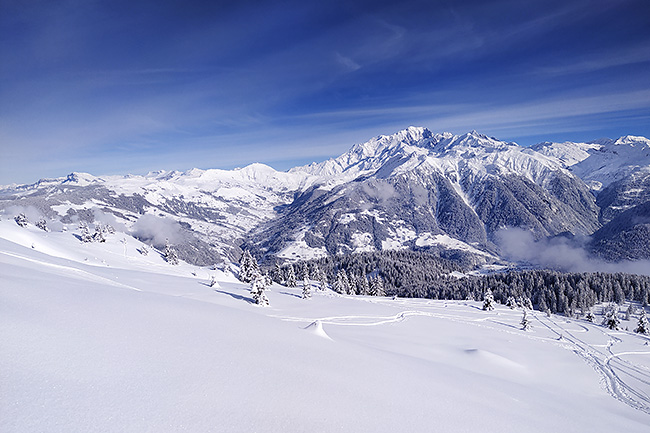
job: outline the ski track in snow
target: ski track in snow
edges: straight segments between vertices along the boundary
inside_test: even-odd
[[[650,385],[650,371],[646,368],[621,359],[620,356],[626,354],[646,354],[650,352],[621,352],[616,354],[612,352],[612,346],[623,341],[603,330],[599,330],[609,339],[607,345],[603,346],[590,344],[575,336],[574,332],[562,327],[551,316],[547,319],[555,326],[553,327],[541,320],[535,313],[534,316],[536,320],[558,336],[577,355],[590,365],[601,377],[601,382],[604,388],[611,396],[635,409],[650,414],[650,396],[642,390],[636,388],[620,376],[624,373],[631,379],[638,381],[646,385]],[[597,347],[605,347],[605,352],[597,349]],[[589,328],[580,325],[589,333]]]
[[[569,330],[550,316],[544,320],[535,312],[531,312],[531,317],[558,337],[557,339],[524,334],[528,338],[556,344],[576,354],[595,370],[601,378],[601,385],[612,397],[637,410],[650,414],[650,395],[629,382],[636,381],[650,387],[650,368],[635,364],[620,357],[626,355],[650,355],[650,351],[629,351],[614,353],[611,349],[623,340],[608,332],[598,329],[609,339],[606,345],[589,344],[574,334],[579,333],[590,333],[592,329],[574,321],[568,322],[581,328],[577,330]],[[310,323],[317,319],[323,324],[346,326],[376,326],[401,322],[411,317],[419,316],[439,318],[493,328],[489,323],[498,324],[500,331],[522,335],[522,331],[517,327],[517,332],[504,328],[515,326],[496,319],[492,316],[483,318],[471,318],[458,314],[413,309],[401,311],[395,315],[379,316],[350,315],[313,318],[280,316],[273,316],[282,320]],[[410,302],[406,300],[370,299],[358,298],[359,301],[379,303],[392,306],[413,306],[422,307],[422,302]],[[446,303],[441,306],[431,302],[426,302],[428,307],[444,311],[450,305]]]

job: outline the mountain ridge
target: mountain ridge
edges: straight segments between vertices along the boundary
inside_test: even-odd
[[[649,201],[650,171],[650,139],[632,136],[582,143],[541,143],[527,148],[472,131],[465,134],[435,133],[423,127],[410,127],[391,135],[381,135],[357,144],[338,157],[281,172],[258,162],[231,171],[219,169],[151,172],[146,175],[96,176],[81,172],[54,179],[42,179],[33,184],[0,188],[0,206],[6,210],[15,205],[36,207],[46,218],[94,223],[94,209],[109,214],[128,227],[147,214],[176,221],[182,226],[192,251],[204,248],[215,250],[213,254],[198,254],[199,259],[211,263],[225,257],[236,258],[242,245],[257,251],[259,255],[290,260],[369,250],[434,247],[441,251],[461,244],[489,255],[499,253],[494,234],[510,225],[531,231],[537,239],[566,232],[589,236],[624,211]],[[608,245],[605,240],[599,238],[599,245]]]

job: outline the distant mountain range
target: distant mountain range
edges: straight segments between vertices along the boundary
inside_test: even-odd
[[[365,251],[409,248],[436,251],[439,255],[476,265],[501,261],[497,233],[507,227],[527,229],[537,239],[559,236],[582,238],[591,254],[611,261],[650,259],[650,139],[628,135],[615,140],[598,140],[587,143],[541,143],[527,148],[474,132],[461,135],[434,133],[425,128],[411,127],[392,135],[383,135],[356,145],[339,157],[282,172],[258,163],[236,170],[190,170],[186,172],[157,172],[142,176],[113,176],[99,177],[77,172],[63,178],[41,180],[34,184],[0,188],[0,205],[9,216],[21,211],[65,224],[107,222],[161,247],[157,229],[178,247],[180,257],[194,264],[208,265],[228,257],[236,260],[242,247],[250,248],[259,258],[294,260]]]

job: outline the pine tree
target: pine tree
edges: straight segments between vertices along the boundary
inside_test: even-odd
[[[259,268],[255,259],[253,258],[248,250],[244,250],[239,262],[240,266],[239,277],[240,281],[246,283],[250,283],[253,279],[256,274],[259,273]]]
[[[266,287],[270,287],[273,283],[273,281],[268,272],[264,272],[263,276],[265,280],[265,285]]]
[[[530,321],[527,316],[527,309],[524,308],[523,311],[523,316],[521,321],[522,329],[522,330],[527,331],[528,331],[531,327]]]
[[[587,321],[593,323],[595,319],[595,317],[592,311],[590,310],[589,310],[586,315],[585,318]]]
[[[342,294],[346,294],[347,292],[347,287],[345,287],[343,279],[345,273],[342,269],[337,272],[335,283],[334,281],[333,290],[337,293]]]
[[[507,298],[506,305],[507,306],[512,309],[516,308],[517,304],[515,299],[512,295]]]
[[[607,310],[604,320],[602,324],[608,328],[614,330],[618,330],[620,325],[620,321],[618,317],[618,312],[616,307],[612,307]]]
[[[371,279],[370,284],[370,295],[375,296],[385,296],[385,294],[382,277],[381,279],[378,275]]]
[[[21,227],[26,227],[28,223],[28,220],[25,214],[23,213],[21,213],[16,216],[15,215],[14,221]]]
[[[99,243],[105,242],[105,236],[104,238],[102,227],[100,223],[99,223],[95,225],[95,231],[93,235],[92,236],[92,241],[97,242],[101,242]]]
[[[342,289],[342,293],[347,295],[350,291],[350,287],[351,285],[346,272],[342,270],[341,269]]]
[[[275,262],[274,267],[273,275],[273,279],[276,283],[281,284],[285,284],[285,279],[283,278],[283,274],[284,274],[281,267],[280,266],[279,262]]]
[[[172,265],[177,265],[179,264],[179,260],[177,256],[176,252],[173,246],[169,244],[169,240],[166,240],[165,250],[164,251],[163,256],[166,261]]]
[[[543,295],[541,298],[540,296],[539,309],[540,311],[544,312],[548,312],[549,310],[545,300],[545,298]]]
[[[311,280],[311,275],[307,264],[304,264],[301,274],[302,274],[302,278],[303,280],[308,279],[306,280]]]
[[[319,267],[317,267],[316,270],[316,278],[319,283],[319,289],[323,291],[327,289],[328,285],[327,276],[325,272]]]
[[[638,321],[637,327],[635,330],[636,333],[638,333],[646,335],[650,334],[650,327],[646,315],[645,308],[641,309]]]
[[[483,310],[488,311],[494,310],[494,298],[491,289],[488,288],[485,293],[484,297]]]
[[[287,267],[286,282],[287,287],[292,288],[296,288],[297,286],[297,281],[293,265],[289,264],[288,269]]]
[[[302,299],[310,299],[311,297],[311,284],[309,279],[308,278],[304,278],[303,283]]]
[[[93,241],[93,238],[89,231],[89,229],[86,223],[81,223],[80,228],[79,226],[81,233],[81,238],[82,242],[88,243]]]
[[[36,227],[46,232],[49,232],[49,228],[47,227],[47,223],[45,219],[41,218],[36,224]]]
[[[357,279],[354,275],[354,274],[350,273],[348,276],[349,285],[348,286],[348,294],[353,295],[359,294],[358,293],[358,288]]]
[[[264,292],[266,291],[265,278],[258,273],[253,276],[250,284],[250,291],[253,301],[258,305],[265,306],[269,306],[269,301],[267,297]]]
[[[360,295],[369,295],[370,293],[370,287],[368,279],[365,270],[364,270],[358,280],[359,284],[358,285],[359,289],[358,290]]]

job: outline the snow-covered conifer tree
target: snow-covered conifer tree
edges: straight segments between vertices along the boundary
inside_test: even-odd
[[[315,272],[317,281],[319,282],[319,289],[322,290],[326,290],[328,286],[327,276],[325,272],[319,267],[317,267]]]
[[[543,312],[548,312],[549,310],[544,297],[540,297],[539,306],[539,310]]]
[[[93,241],[93,238],[86,223],[81,223],[80,226],[81,235],[80,235],[82,242],[88,243]]]
[[[636,333],[638,333],[646,335],[650,334],[650,328],[646,315],[645,308],[642,308],[639,317],[637,327],[635,330]]]
[[[148,247],[147,248],[146,244],[143,244],[139,250],[138,250],[143,256],[147,256],[149,252]]]
[[[266,283],[265,279],[262,275],[258,273],[253,276],[251,281],[250,292],[254,302],[259,305],[264,306],[269,306],[269,301],[265,293],[266,287],[265,283]]]
[[[507,298],[506,305],[507,306],[512,309],[516,308],[517,304],[517,303],[514,297],[512,296],[510,296]]]
[[[336,293],[343,294],[347,293],[347,291],[345,287],[344,288],[343,279],[344,271],[340,269],[337,273],[335,281],[333,287],[333,289]]]
[[[618,330],[620,325],[620,320],[618,317],[618,310],[616,307],[608,308],[603,321],[602,324],[608,328],[614,330]]]
[[[239,279],[244,282],[251,282],[253,278],[256,274],[260,273],[259,266],[256,259],[252,256],[248,250],[245,250],[240,260],[240,268]]]
[[[163,256],[166,261],[172,265],[177,265],[179,264],[179,260],[176,252],[173,246],[171,245],[170,244],[168,240],[166,240],[166,243],[164,251]]]
[[[485,293],[484,297],[483,310],[487,311],[494,310],[494,298],[491,289],[488,288]]]
[[[304,280],[306,279],[311,280],[311,275],[307,264],[304,264],[304,265],[301,272],[302,279]]]
[[[311,283],[309,279],[308,278],[304,278],[303,283],[302,299],[310,299],[311,297]]]
[[[265,287],[268,287],[272,285],[273,283],[273,281],[269,274],[265,271],[263,274],[263,276],[265,280]]]
[[[287,287],[293,288],[297,287],[297,281],[293,265],[289,264],[286,275],[286,283]]]
[[[364,270],[361,276],[358,280],[359,284],[359,288],[358,290],[360,295],[369,295],[370,291],[370,285],[366,274]]]
[[[255,271],[253,263],[253,258],[248,250],[244,250],[241,257],[239,262],[240,266],[239,275],[239,280],[246,283],[250,283],[255,275]]]
[[[348,294],[353,295],[359,294],[358,289],[357,279],[354,274],[350,273],[348,276],[348,283],[349,281],[348,290]]]
[[[105,242],[105,239],[104,234],[101,223],[97,223],[95,226],[95,231],[93,235],[92,236],[92,241],[97,242]]]
[[[350,281],[349,281],[347,273],[343,270],[341,270],[342,288],[343,292],[341,293],[346,294],[350,292]]]
[[[276,283],[281,284],[285,284],[284,273],[281,267],[280,266],[279,262],[276,262],[274,266],[273,277],[273,279]]]
[[[14,217],[14,221],[21,227],[26,227],[28,223],[28,220],[25,214],[23,213],[21,213]]]
[[[530,321],[527,316],[527,309],[524,308],[523,311],[523,316],[521,322],[520,322],[522,326],[522,330],[526,331],[530,329],[531,327]]]
[[[587,321],[593,323],[595,319],[595,317],[592,311],[590,310],[589,310],[586,315],[585,318]]]
[[[370,284],[370,294],[373,296],[385,296],[385,292],[382,278],[378,275],[371,279]]]
[[[36,227],[46,232],[50,231],[49,230],[48,226],[47,228],[47,223],[45,219],[43,218],[42,218],[36,223]]]

